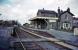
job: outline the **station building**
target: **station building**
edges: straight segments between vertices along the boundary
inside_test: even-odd
[[[66,11],[61,10],[58,6],[57,12],[50,10],[46,10],[43,8],[44,9],[39,9],[36,16],[30,19],[31,23],[31,26],[32,24],[33,28],[42,29],[57,29],[68,30],[72,30],[73,28],[74,26],[75,28],[75,24],[77,28],[77,24],[74,23],[78,23],[73,21],[75,21],[74,16],[74,15],[75,14],[71,13],[70,8],[69,9],[68,7]],[[76,18],[76,20],[77,20],[77,19]]]
[[[57,29],[57,25],[58,17],[57,13],[54,11],[48,10],[44,10],[44,8],[40,10],[38,10],[36,17],[30,19],[31,23],[32,24],[34,28],[43,29]]]

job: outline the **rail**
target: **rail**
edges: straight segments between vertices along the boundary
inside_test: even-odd
[[[26,49],[19,36],[17,32],[16,33],[17,37],[19,40],[19,41],[23,48],[23,50],[27,50]]]
[[[60,45],[68,48],[74,50],[78,50],[78,47],[65,43],[55,38],[50,38],[46,37],[36,34],[33,32],[31,32],[20,27],[20,29],[24,31],[29,32],[29,33],[34,35],[48,40]]]
[[[21,40],[17,32],[16,33],[17,37],[19,41],[22,46],[23,50],[27,50],[27,49],[22,42],[22,38]],[[38,45],[34,39],[32,39],[35,44],[40,47],[40,50],[44,50],[44,48],[43,48],[39,45]],[[24,33],[24,35],[25,35],[25,34]]]

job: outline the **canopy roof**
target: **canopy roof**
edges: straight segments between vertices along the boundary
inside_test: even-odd
[[[31,18],[30,21],[38,19],[45,19],[54,20],[58,20],[58,18],[56,17],[33,17],[35,18]]]

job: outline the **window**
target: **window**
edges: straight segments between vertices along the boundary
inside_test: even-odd
[[[69,24],[67,23],[63,23],[63,28],[68,28],[69,26]]]
[[[68,27],[68,23],[66,23],[66,27]]]
[[[69,20],[68,19],[68,16],[66,15],[65,14],[65,19]]]

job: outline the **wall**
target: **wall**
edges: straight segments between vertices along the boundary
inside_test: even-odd
[[[61,15],[61,20],[60,23],[62,28],[64,22],[68,22],[70,25],[71,30],[73,25],[72,26],[73,22],[72,24],[73,20],[73,19],[72,15],[71,15],[67,12]],[[69,19],[65,19],[65,18],[67,14],[67,18]]]

